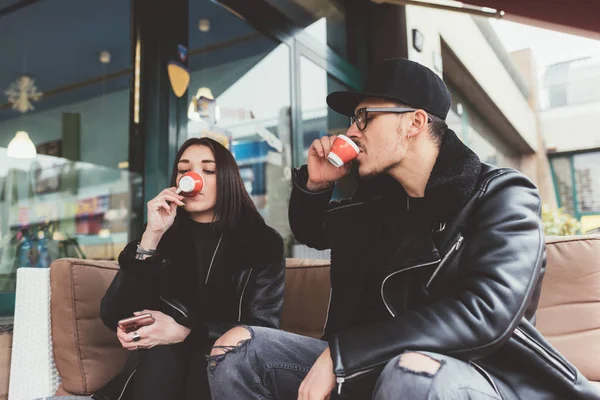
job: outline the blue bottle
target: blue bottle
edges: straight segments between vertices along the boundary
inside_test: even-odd
[[[31,267],[31,259],[32,241],[29,233],[26,229],[23,232],[23,240],[19,246],[18,255],[18,267],[20,268],[27,267]]]
[[[38,261],[36,267],[41,268],[46,268],[50,267],[50,257],[47,245],[47,238],[49,234],[47,230],[48,229],[44,229],[42,236],[38,238]]]

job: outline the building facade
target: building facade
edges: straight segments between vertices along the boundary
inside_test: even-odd
[[[543,72],[541,93],[542,107],[540,114],[541,128],[546,140],[556,191],[557,204],[581,222],[582,233],[600,233],[600,128],[594,123],[600,116],[600,57],[587,57],[548,66]]]
[[[482,161],[521,170],[537,184],[544,202],[554,205],[553,188],[538,120],[536,79],[534,73],[534,61],[531,54],[508,54],[486,18],[459,13],[414,6],[406,6],[406,24],[409,43],[408,50],[409,57],[428,66],[442,75],[449,87],[453,97],[451,113],[448,118],[449,125],[480,157]],[[416,40],[421,40],[422,45],[417,45]]]

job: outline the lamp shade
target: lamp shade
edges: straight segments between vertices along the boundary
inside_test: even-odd
[[[210,88],[206,87],[202,87],[198,89],[198,90],[195,97],[198,99],[201,97],[206,97],[207,99],[214,100],[214,97]]]
[[[206,122],[216,123],[219,114],[216,106],[214,97],[210,88],[206,87],[200,87],[191,101],[188,108],[188,119],[196,121],[202,121],[206,118]]]
[[[28,133],[24,131],[19,131],[11,141],[8,146],[7,151],[8,157],[25,159],[28,158],[34,158],[37,153],[35,146],[29,137]]]

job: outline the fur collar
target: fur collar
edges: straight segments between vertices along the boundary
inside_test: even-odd
[[[425,190],[425,208],[439,219],[445,220],[453,215],[471,198],[481,172],[481,162],[478,156],[461,141],[452,130],[448,129],[445,134],[436,162],[432,171]]]
[[[478,156],[462,142],[452,130],[448,129],[444,136],[436,162],[433,168],[426,186],[424,198],[419,208],[435,220],[444,221],[448,219],[458,211],[471,197],[476,186],[481,170],[481,162]],[[408,203],[410,208],[410,199],[400,184],[392,178],[386,175],[370,179],[360,180],[352,201],[370,201],[393,197],[400,203],[399,207],[406,209]]]

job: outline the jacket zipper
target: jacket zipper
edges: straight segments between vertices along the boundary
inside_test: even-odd
[[[240,298],[239,307],[239,311],[238,322],[242,321],[241,320],[242,311],[242,307],[243,297],[247,286],[251,276],[253,269],[250,269],[249,273],[243,288]]]
[[[557,357],[550,352],[546,349],[533,338],[531,337],[518,326],[514,331],[515,336],[520,340],[530,347],[536,352],[543,358],[549,362],[558,369],[565,375],[574,383],[576,380],[576,376],[574,372]]]
[[[435,264],[440,262],[440,260],[436,260],[428,263],[419,264],[393,273],[387,276],[382,283],[381,288],[381,296],[385,306],[392,316],[395,317],[395,315],[388,304],[385,298],[384,293],[384,286],[387,280],[394,275],[403,272],[417,268]],[[362,375],[370,372],[376,369],[375,367],[362,371],[356,372],[345,377],[339,376],[336,377],[336,381],[338,385],[338,394],[341,394],[342,386],[345,381]]]
[[[387,309],[394,318],[395,315],[388,304],[385,298],[384,293],[384,286],[387,280],[394,275],[403,272],[417,268],[435,264],[441,261],[436,259],[435,261],[427,263],[419,264],[393,273],[387,276],[382,283],[381,288],[381,294],[382,300]],[[338,394],[341,394],[342,386],[345,381],[362,375],[370,372],[376,369],[376,367],[361,371],[356,372],[345,377],[339,376],[336,377],[336,381],[338,385]]]
[[[214,252],[210,263],[209,268],[205,282],[205,286],[208,282],[209,278],[213,264],[214,260],[220,245],[223,237],[223,234],[221,234],[218,242]]]
[[[472,361],[468,362],[481,374],[486,378],[496,393],[501,399],[502,397],[496,384],[493,380],[492,378],[486,370],[479,365]]]
[[[425,263],[412,266],[408,268],[397,271],[387,276],[382,283],[381,288],[381,297],[383,302],[387,309],[394,318],[396,315],[392,310],[385,298],[384,293],[384,286],[388,279],[394,275],[414,269],[431,265],[442,262],[439,259],[432,262]]]
[[[330,291],[328,305],[327,309],[326,318],[323,328],[323,334],[324,336],[325,332],[328,321],[330,309],[332,298],[332,290],[330,287]]]
[[[436,276],[449,259],[452,254],[459,250],[464,240],[464,238],[461,234],[458,238],[454,243],[453,245],[444,257],[431,276],[426,285],[426,288],[428,288]]]
[[[355,378],[362,375],[366,374],[376,369],[376,367],[375,367],[362,371],[356,372],[345,377],[339,376],[336,377],[336,381],[338,385],[338,395],[340,395],[342,390],[342,386],[345,381],[351,379]]]
[[[136,368],[130,375],[126,381],[121,393],[117,399],[117,400],[121,400],[124,394],[131,379],[137,370]]]
[[[171,302],[167,300],[161,296],[159,296],[161,300],[176,310],[180,312],[183,316],[187,318],[188,316],[182,309],[176,306]]]

